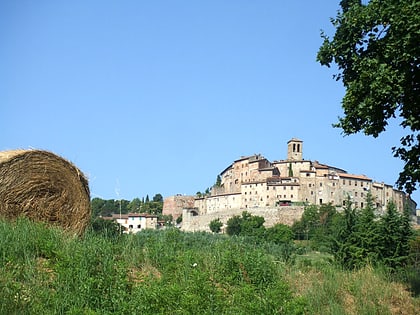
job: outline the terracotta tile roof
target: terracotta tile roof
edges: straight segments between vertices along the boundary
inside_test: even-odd
[[[339,173],[337,175],[341,178],[345,178],[356,179],[370,181],[372,180],[365,175],[359,175],[344,173]]]

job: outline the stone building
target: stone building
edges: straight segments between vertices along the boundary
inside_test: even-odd
[[[124,234],[134,234],[146,229],[156,229],[158,223],[157,218],[159,216],[145,213],[129,213],[127,214],[113,214],[111,219],[118,223],[122,228]]]
[[[260,154],[239,158],[221,172],[221,187],[213,188],[210,196],[195,198],[194,207],[199,215],[208,214],[231,209],[241,209],[270,208],[284,206],[310,204],[319,205],[329,203],[341,208],[349,198],[356,207],[363,208],[369,191],[372,195],[375,205],[380,212],[385,210],[388,203],[393,200],[400,211],[407,205],[413,209],[417,206],[414,201],[402,191],[394,189],[391,185],[375,182],[366,175],[351,174],[340,168],[323,164],[316,161],[304,160],[303,155],[303,141],[294,138],[287,142],[287,159],[271,162]]]
[[[175,220],[180,216],[182,215],[183,209],[187,209],[194,208],[195,206],[195,198],[192,196],[178,195],[174,195],[176,196],[171,196],[164,199],[163,209],[162,210],[162,214],[167,215],[172,215],[173,219]]]

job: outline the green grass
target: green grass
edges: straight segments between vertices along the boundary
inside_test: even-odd
[[[82,238],[75,238],[59,231],[21,219],[14,223],[0,222],[0,247],[1,251],[0,284],[0,314],[7,314],[277,314],[281,312],[288,314],[303,314],[304,299],[294,297],[271,257],[254,246],[249,246],[237,239],[203,234],[182,233],[178,230],[152,231],[116,238],[106,238],[88,233]]]
[[[14,223],[0,221],[0,314],[415,314],[420,305],[419,297],[414,298],[403,284],[390,281],[384,272],[367,268],[356,272],[343,271],[335,267],[330,255],[299,249],[300,255],[290,254],[291,248],[272,244],[253,244],[249,239],[204,233],[183,233],[176,229],[157,231],[145,231],[137,235],[127,235],[119,237],[105,237],[89,232],[81,238],[74,237],[55,229],[21,219]]]

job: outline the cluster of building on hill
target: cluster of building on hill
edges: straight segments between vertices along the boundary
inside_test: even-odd
[[[182,214],[183,209],[191,209],[195,215],[203,215],[231,209],[243,209],[268,208],[310,204],[317,205],[329,203],[338,207],[343,207],[349,199],[355,207],[363,208],[366,202],[366,197],[369,192],[373,198],[374,204],[379,212],[384,211],[390,201],[394,202],[401,212],[406,206],[415,211],[416,203],[404,192],[393,188],[393,186],[382,182],[376,182],[367,176],[351,174],[342,169],[312,161],[303,159],[303,141],[294,138],[287,142],[287,159],[271,162],[260,154],[242,157],[231,164],[220,173],[221,183],[217,186],[213,187],[209,196],[172,196],[164,199],[163,214],[170,214],[175,218]]]

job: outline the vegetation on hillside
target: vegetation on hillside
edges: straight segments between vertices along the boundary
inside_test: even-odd
[[[119,213],[126,214],[130,212],[139,213],[146,213],[160,215],[162,214],[163,204],[163,197],[161,194],[157,194],[150,200],[148,195],[144,198],[135,198],[131,201],[123,199],[118,200],[112,199],[106,200],[99,198],[93,198],[91,202],[92,214],[93,217],[99,217],[97,216],[107,217]]]
[[[112,199],[106,200],[99,198],[93,198],[91,201],[92,223],[97,229],[101,229],[102,225],[106,227],[110,224],[106,222],[102,218],[110,217],[112,214],[143,213],[158,215],[158,219],[163,221],[167,225],[173,225],[174,223],[171,215],[163,215],[162,211],[163,209],[163,196],[158,193],[150,200],[148,195],[144,198],[135,198],[131,201],[123,199],[118,200]]]
[[[220,234],[221,220],[214,220],[211,224],[214,233],[187,233],[173,227],[157,230],[146,230],[133,235],[123,235],[115,222],[95,218],[84,236],[76,237],[56,228],[22,218],[14,222],[0,220],[0,314],[283,314],[415,314],[420,307],[420,233],[411,229],[408,213],[399,213],[391,202],[383,216],[377,216],[369,196],[363,209],[354,208],[349,199],[340,213],[333,205],[307,206],[301,219],[291,227],[281,224],[268,228],[264,226],[264,218],[245,212],[228,220],[225,234]]]
[[[306,306],[305,299],[294,295],[282,276],[282,270],[275,261],[282,261],[273,251],[270,256],[263,250],[240,240],[203,233],[183,233],[174,228],[158,231],[150,230],[134,235],[123,235],[116,237],[103,237],[89,232],[82,238],[71,237],[58,230],[24,220],[13,223],[0,221],[0,247],[2,254],[0,258],[0,314],[218,314],[303,314]]]
[[[13,222],[0,221],[0,314],[250,314],[415,314],[420,306],[420,285],[416,289],[414,280],[409,286],[408,278],[398,277],[381,268],[369,266],[354,271],[342,269],[335,264],[333,255],[311,251],[310,241],[300,241],[293,249],[294,259],[289,259],[281,245],[270,241],[256,242],[246,236],[231,236],[206,233],[185,233],[173,228],[162,230],[147,230],[135,235],[101,234],[93,233],[91,229],[81,238],[73,237],[60,230],[23,219]],[[411,250],[420,244],[420,234],[415,245],[410,245]]]

